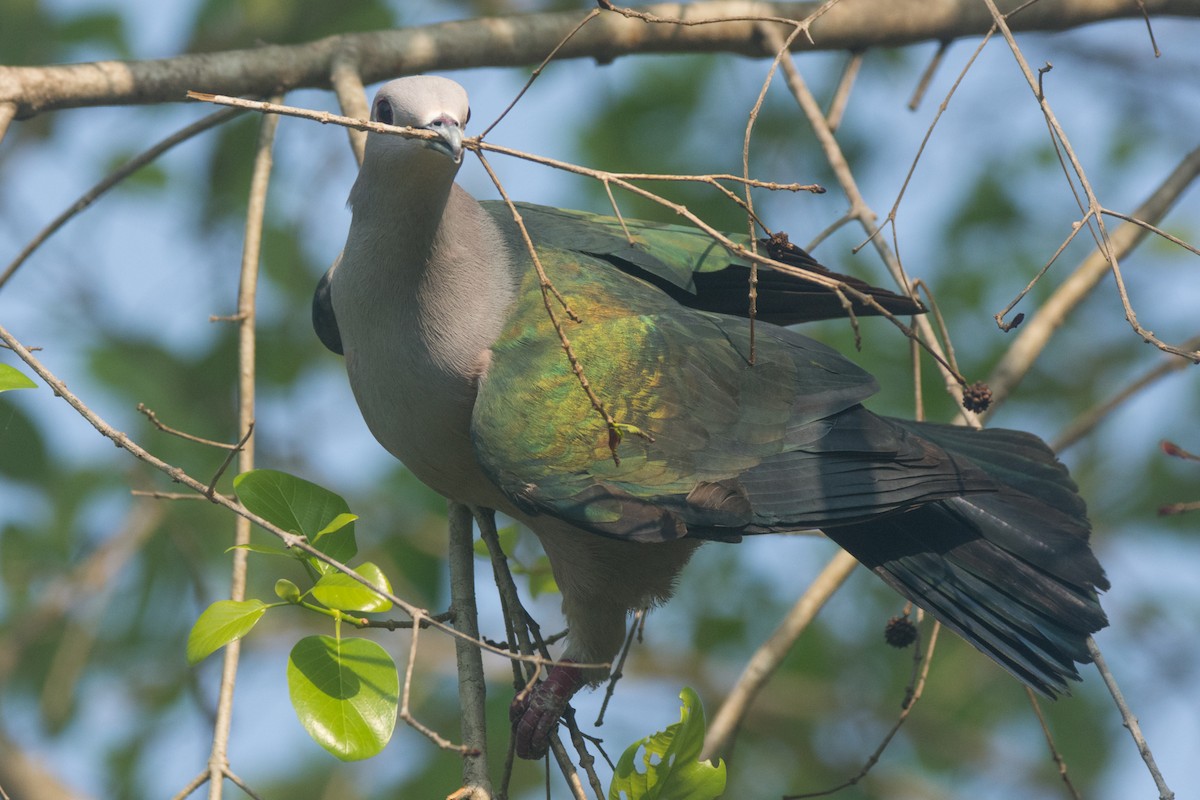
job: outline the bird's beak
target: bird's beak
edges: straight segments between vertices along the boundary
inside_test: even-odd
[[[445,115],[436,119],[424,128],[437,134],[438,138],[425,140],[425,145],[450,157],[456,165],[461,163],[463,151],[463,140],[464,136],[462,128],[458,121]]]

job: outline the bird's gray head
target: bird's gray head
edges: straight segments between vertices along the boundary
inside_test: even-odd
[[[433,76],[411,76],[390,81],[379,89],[372,103],[371,120],[385,124],[429,130],[438,135],[435,139],[417,139],[380,134],[369,134],[367,146],[368,159],[371,155],[425,159],[431,156],[448,157],[456,168],[462,159],[464,129],[469,117],[469,105],[466,91],[458,83],[445,78]]]

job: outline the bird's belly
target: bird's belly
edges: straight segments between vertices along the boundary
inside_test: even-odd
[[[497,488],[483,473],[477,462],[470,435],[471,414],[474,398],[474,383],[465,379],[451,380],[419,370],[405,369],[395,364],[386,365],[388,373],[406,376],[400,380],[380,381],[376,377],[385,365],[374,364],[347,351],[346,367],[351,386],[364,419],[376,440],[425,484],[447,498],[472,505],[501,508],[508,505]]]

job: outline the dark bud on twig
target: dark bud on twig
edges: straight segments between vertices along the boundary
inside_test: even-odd
[[[981,381],[977,381],[969,386],[965,387],[963,392],[962,405],[967,410],[976,413],[980,413],[987,410],[992,400],[992,393],[989,387]]]
[[[900,649],[908,647],[916,641],[917,635],[917,629],[914,623],[906,616],[897,616],[888,620],[885,628],[884,637],[888,645]]]
[[[1023,321],[1026,315],[1022,312],[1016,315],[1010,322],[1004,323],[1000,323],[1001,330],[1006,333],[1018,327]]]
[[[782,260],[785,254],[796,252],[798,248],[790,243],[789,237],[787,233],[782,231],[777,231],[771,235],[769,239],[765,240],[770,258],[777,260]]]

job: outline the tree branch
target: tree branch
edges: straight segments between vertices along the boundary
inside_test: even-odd
[[[278,116],[266,115],[261,123],[249,194],[237,303],[238,335],[238,419],[240,446],[237,452],[238,472],[245,472],[254,468],[254,440],[252,435],[255,411],[256,342],[256,298],[263,226]],[[232,717],[233,697],[240,654],[240,639],[227,644],[224,651],[222,673],[209,764],[209,800],[221,800],[225,775],[229,774],[228,746]],[[248,553],[244,546],[250,543],[250,520],[240,516],[236,520],[232,559],[230,599],[238,602],[245,598]]]
[[[353,63],[365,83],[426,71],[537,64],[575,28],[583,16],[578,10],[448,22],[428,26],[333,36],[293,46],[269,45],[257,48],[138,61],[112,61],[36,67],[0,67],[0,107],[12,102],[19,120],[64,107],[180,102],[188,89],[202,87],[210,92],[260,97],[297,88],[330,88],[337,64]],[[721,0],[712,2],[649,5],[638,9],[648,16],[685,20],[692,25],[651,24],[616,13],[603,13],[563,45],[557,59],[586,58],[607,62],[625,54],[723,52],[760,57],[763,53],[757,22],[765,18],[804,19],[823,5],[818,2],[748,2]],[[793,45],[796,50],[856,50],[982,35],[993,23],[986,8],[974,0],[858,0],[835,5],[812,25],[811,42],[800,36]],[[1080,0],[1070,3],[1036,3],[1014,15],[1009,24],[1015,31],[1057,31],[1107,20],[1172,15],[1200,18],[1200,7],[1192,0],[1147,0],[1143,5],[1125,0]],[[1005,0],[1001,6],[1007,13],[1020,5],[1019,0]]]
[[[481,650],[467,639],[455,639],[461,719],[462,743],[467,750],[464,754],[462,771],[463,787],[457,796],[465,800],[490,800],[492,792],[488,766],[486,727],[486,689]],[[473,522],[471,508],[451,501],[448,507],[449,541],[449,562],[451,601],[455,627],[469,638],[476,640],[480,639],[474,579]]]

